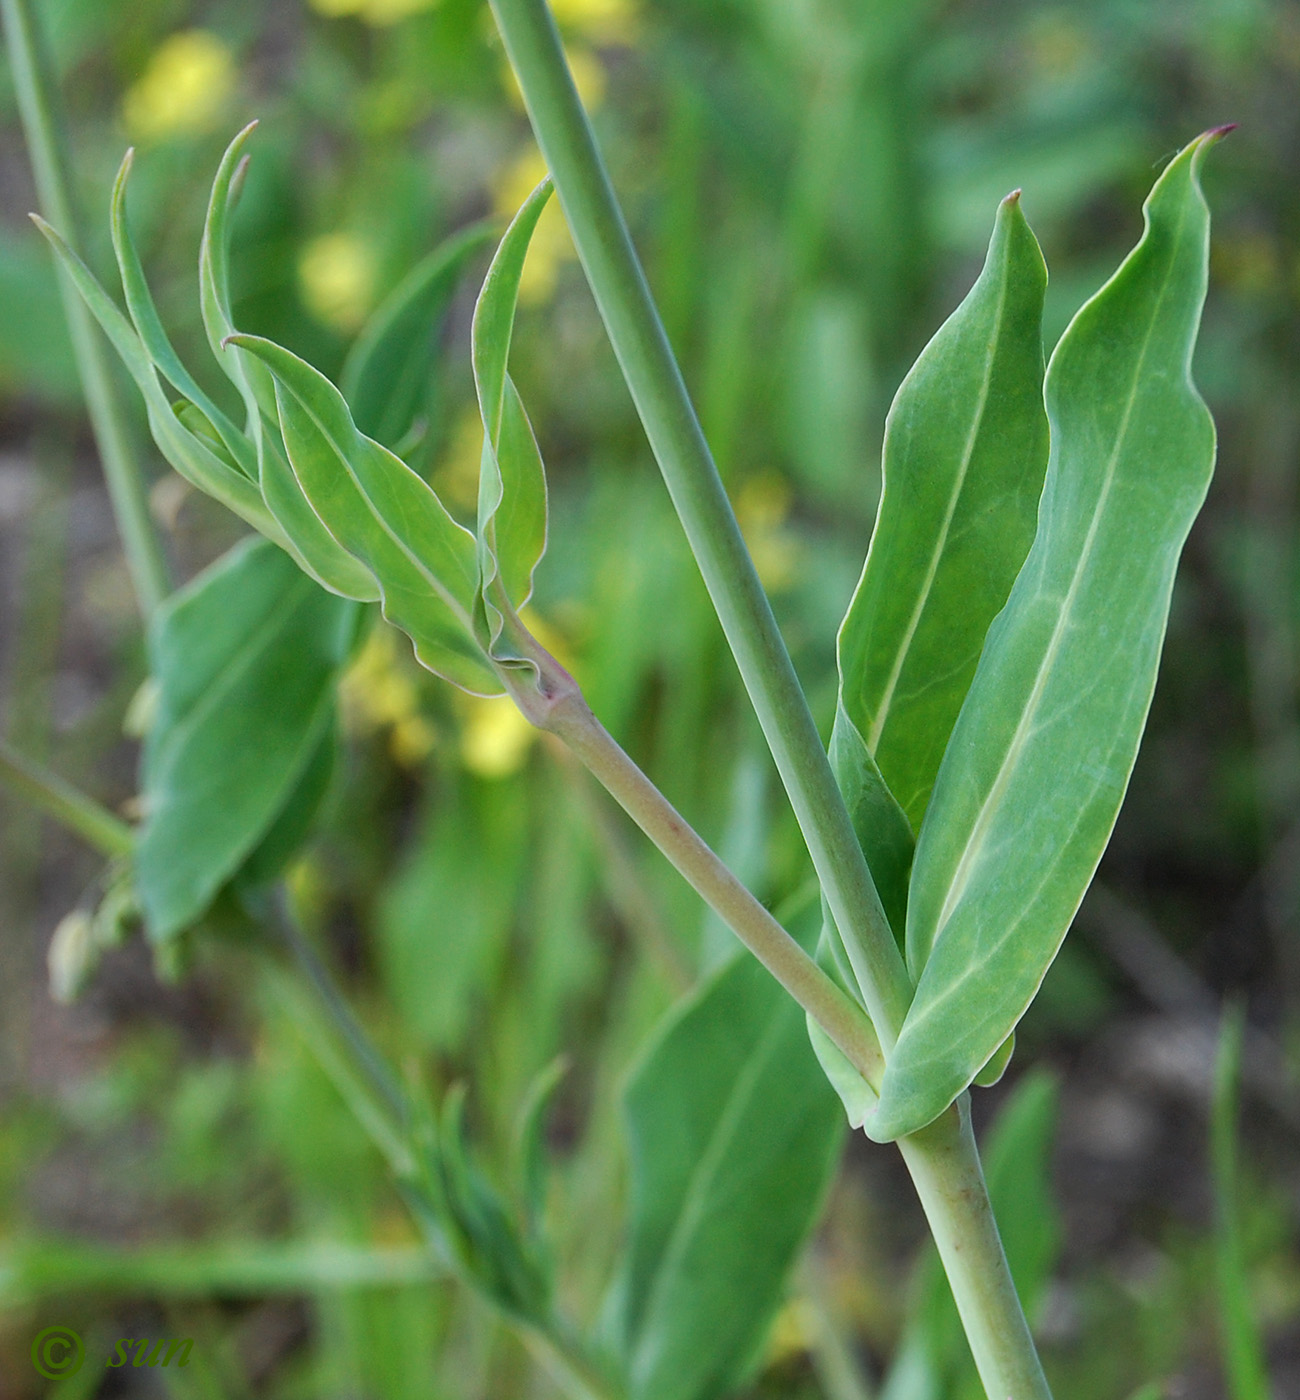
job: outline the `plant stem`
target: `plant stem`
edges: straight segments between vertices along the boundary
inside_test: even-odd
[[[108,489],[139,606],[146,619],[170,590],[170,579],[163,549],[149,513],[147,493],[101,341],[88,311],[64,271],[57,272],[67,322],[94,435],[99,448]],[[0,0],[0,6],[19,110],[42,212],[74,249],[79,245],[59,136],[29,0]]]
[[[546,0],[491,0],[492,8],[606,329],[784,783],[884,1054],[894,1045],[913,991],[798,680],[749,555],[677,366],[570,72]],[[963,1098],[936,1123],[899,1143],[933,1230],[990,1400],[1047,1400],[1050,1395],[1002,1252]],[[733,879],[674,811],[598,725],[574,715],[572,735],[555,728],[701,893],[719,910],[758,955],[807,1009],[806,994],[823,989],[726,883]],[[814,1017],[861,1070],[861,1042],[850,1050],[821,1012],[835,1015],[840,1033],[858,1029],[830,997]]]
[[[969,1095],[964,1093],[940,1118],[913,1135],[897,1141],[915,1185],[943,1263],[975,1362],[989,1400],[1052,1400],[1011,1275],[991,1207],[970,1122]]]
[[[99,804],[54,774],[25,759],[0,739],[0,781],[110,858],[130,854],[134,840],[132,828]]]
[[[815,724],[692,406],[573,82],[545,0],[492,0],[493,11],[608,334],[794,809],[878,1037],[887,1052],[896,1039],[913,990],[835,781]]]
[[[860,1007],[814,961],[714,853],[599,722],[574,679],[522,629],[512,636],[513,644],[532,655],[539,672],[534,683],[529,672],[503,667],[499,673],[522,711],[534,725],[559,737],[609,792],[694,889],[830,1037],[869,1084],[877,1087],[885,1064],[872,1025]]]

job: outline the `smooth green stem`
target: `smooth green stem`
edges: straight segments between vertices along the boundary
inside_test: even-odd
[[[406,1101],[396,1079],[368,1036],[319,956],[297,924],[285,893],[281,890],[278,895],[274,923],[293,960],[312,990],[317,1005],[328,1019],[337,1034],[346,1044],[358,1069],[364,1076],[372,1091],[379,1096],[397,1124],[405,1123],[407,1115]]]
[[[120,857],[130,854],[134,840],[132,828],[99,804],[54,774],[17,754],[4,742],[0,740],[0,781],[41,810],[81,837],[108,857]]]
[[[975,1362],[989,1400],[1052,1400],[1010,1272],[992,1210],[970,1121],[969,1094],[964,1094],[940,1118],[917,1133],[897,1141],[915,1185],[947,1275]]]
[[[875,1030],[861,1008],[829,977],[726,866],[604,728],[592,712],[575,680],[530,637],[519,631],[512,640],[533,654],[538,671],[535,681],[530,671],[502,669],[501,676],[522,711],[534,725],[559,737],[615,799],[685,879],[816,1022],[872,1086],[879,1086],[884,1064]]]
[[[886,1052],[893,1045],[914,991],[837,787],[823,745],[696,416],[565,60],[560,40],[544,0],[490,0],[496,19],[608,334],[792,804],[869,1013]]]
[[[146,619],[171,589],[164,551],[149,512],[147,493],[100,337],[85,305],[61,267],[57,274],[67,323],[94,434],[100,452],[109,493],[139,605]],[[0,0],[0,6],[19,110],[42,212],[74,249],[79,246],[61,146],[29,0]]]

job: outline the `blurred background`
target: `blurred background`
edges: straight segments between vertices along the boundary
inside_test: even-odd
[[[1151,724],[1112,847],[999,1087],[975,1095],[981,1128],[1034,1069],[1041,1125],[1011,1228],[1042,1244],[1038,1330],[1060,1400],[1115,1400],[1156,1379],[1170,1398],[1261,1397],[1226,1378],[1224,1255],[1236,1253],[1279,1400],[1300,1395],[1300,713],[1297,469],[1300,451],[1300,5],[1279,0],[713,0],[555,0],[556,15],[705,427],[818,716],[828,726],[834,700],[834,635],[864,557],[878,492],[882,419],[904,370],[976,276],[999,197],[1018,186],[1050,268],[1047,346],[1140,234],[1140,203],[1162,162],[1207,126],[1241,123],[1207,165],[1215,251],[1196,376],[1220,426],[1218,477],[1184,559]],[[0,790],[0,1396],[550,1397],[548,1376],[479,1302],[432,1273],[382,1165],[275,1003],[237,955],[203,949],[160,980],[140,938],[108,957],[89,992],[69,1007],[50,1001],[44,953],[59,919],[99,897],[100,858]],[[499,1156],[532,1077],[560,1051],[572,1062],[551,1123],[551,1208],[573,1311],[594,1317],[616,1248],[626,1184],[618,1089],[656,1021],[725,935],[624,820],[528,731],[506,702],[471,701],[419,671],[397,634],[375,632],[345,683],[346,752],[319,835],[289,875],[294,903],[387,1051],[468,1087],[477,1141]],[[124,148],[136,146],[131,220],[164,317],[190,365],[206,367],[194,272],[208,184],[226,142],[259,117],[234,238],[235,317],[335,374],[365,318],[420,256],[473,219],[511,214],[544,170],[482,0],[35,0],[63,104],[86,256],[109,277],[108,193]],[[807,885],[810,868],[595,313],[558,210],[550,209],[529,259],[512,367],[549,462],[554,507],[535,616],[606,724],[764,900],[776,905]],[[0,734],[117,810],[130,814],[138,745],[124,730],[145,670],[141,629],[84,413],[50,258],[25,216],[36,203],[7,69],[0,80]],[[755,1374],[754,1397],[869,1397],[904,1342],[924,1226],[895,1153],[851,1141],[824,1222]],[[452,309],[431,416],[427,471],[453,509],[473,509],[479,440],[467,332],[481,260]],[[195,1337],[195,1364],[181,1372],[85,1372],[51,1389],[27,1360],[33,1333],[58,1322],[100,1346],[122,1334]],[[124,387],[177,577],[188,578],[240,536],[239,522],[165,470]],[[1214,1070],[1226,1005],[1246,1011],[1239,1115]],[[973,1394],[957,1366],[947,1394]]]

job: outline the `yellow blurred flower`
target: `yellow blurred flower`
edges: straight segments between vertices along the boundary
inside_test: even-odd
[[[768,1341],[767,1360],[768,1365],[781,1363],[808,1350],[816,1338],[819,1324],[816,1311],[807,1299],[800,1297],[790,1298],[774,1320]]]
[[[509,776],[522,769],[538,732],[523,716],[509,697],[466,697],[463,705],[464,717],[460,745],[461,758],[465,767],[480,777],[495,779]]]
[[[415,14],[433,9],[441,0],[309,0],[310,7],[327,18],[356,17],[371,25],[382,26],[394,24]]]
[[[484,436],[481,416],[476,404],[462,409],[451,431],[447,450],[435,470],[432,483],[439,496],[453,513],[471,517],[476,512],[483,440]]]
[[[235,63],[229,47],[217,36],[206,30],[196,29],[174,33],[157,48],[140,78],[128,89],[123,101],[123,119],[131,138],[145,143],[173,136],[199,134],[214,127],[235,87]]]
[[[551,9],[560,28],[565,31],[579,33],[597,43],[610,44],[629,44],[635,41],[639,31],[640,15],[638,8],[631,0],[552,0]]]
[[[307,242],[300,254],[298,268],[299,282],[304,301],[311,313],[324,323],[343,332],[356,331],[373,305],[376,276],[375,260],[372,251],[362,239],[352,233],[336,232],[319,236]]]
[[[576,251],[557,199],[553,195],[542,214],[533,235],[520,281],[520,302],[526,305],[539,305],[553,295],[560,267],[576,258]],[[531,147],[500,172],[493,191],[494,208],[501,216],[512,217],[548,171],[539,149]]]
[[[738,494],[736,504],[737,517],[761,582],[772,592],[781,592],[793,583],[797,574],[799,542],[786,525],[791,507],[791,492],[788,483],[776,473],[764,473],[745,482]]]
[[[395,761],[404,766],[416,766],[431,752],[436,742],[435,730],[421,710],[419,692],[414,676],[403,664],[398,634],[388,626],[376,626],[343,678],[340,689],[344,725],[351,733],[366,734],[389,728],[389,747]]]

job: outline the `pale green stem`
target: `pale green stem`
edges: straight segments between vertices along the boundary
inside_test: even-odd
[[[1052,1400],[1010,1272],[990,1203],[971,1124],[968,1094],[964,1095],[938,1119],[917,1133],[897,1141],[915,1185],[947,1275],[975,1362],[989,1400]]]
[[[699,425],[579,98],[546,0],[491,0],[492,8],[608,334],[794,809],[885,1055],[895,1042],[913,990],[806,702]],[[1049,1392],[1006,1264],[965,1109],[954,1108],[934,1125],[900,1144],[937,1241],[990,1400],[1046,1400]],[[581,757],[703,894],[694,876],[719,877],[687,842],[685,824],[608,738],[582,721],[578,728]],[[791,958],[789,978],[776,974],[806,1007],[803,992],[824,990]],[[862,1062],[820,1014],[812,1014],[859,1068]]]
[[[608,334],[785,786],[880,1041],[887,1051],[896,1039],[913,990],[835,781],[815,724],[700,427],[574,85],[545,0],[492,0],[493,10]]]
[[[41,810],[81,837],[107,857],[120,857],[129,854],[133,844],[133,829],[99,804],[54,774],[20,756],[0,740],[0,781]]]
[[[534,725],[559,737],[617,801],[685,879],[816,1022],[874,1088],[879,1085],[884,1066],[877,1037],[863,1009],[830,978],[724,864],[597,720],[573,678],[526,633],[517,629],[511,639],[516,647],[533,656],[537,671],[502,668],[499,673],[522,712]]]
[[[100,337],[89,312],[61,267],[57,274],[72,345],[127,562],[141,611],[146,619],[171,589],[166,558],[149,512],[147,493]],[[17,100],[42,213],[75,250],[79,244],[59,137],[29,0],[0,0],[0,6]]]

